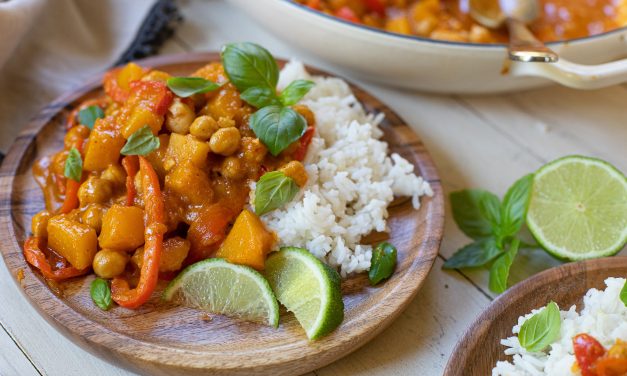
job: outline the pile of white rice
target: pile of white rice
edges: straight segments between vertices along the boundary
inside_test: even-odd
[[[289,62],[280,74],[279,90],[295,79],[310,79],[316,84],[301,102],[306,105],[314,112],[316,120],[316,132],[304,162],[309,176],[307,184],[293,201],[282,208],[262,216],[262,220],[279,236],[279,246],[294,246],[306,248],[316,256],[331,266],[339,267],[341,276],[369,270],[372,252],[371,246],[360,244],[361,237],[374,231],[386,231],[387,207],[395,196],[412,196],[414,208],[418,209],[420,196],[433,194],[428,183],[413,173],[413,165],[395,153],[388,157],[388,144],[378,139],[383,135],[378,127],[383,115],[374,116],[366,113],[354,96],[346,82],[337,78],[310,77],[300,62]]]
[[[578,334],[585,333],[594,337],[607,349],[613,345],[617,338],[627,342],[627,308],[620,299],[620,292],[625,283],[625,278],[608,278],[605,282],[607,287],[603,292],[593,288],[587,292],[584,298],[584,306],[581,313],[577,313],[575,305],[567,311],[561,311],[562,320],[560,337],[543,352],[533,353],[528,352],[520,346],[517,335],[503,340],[500,343],[507,347],[505,354],[513,356],[512,362],[498,362],[492,372],[493,376],[517,376],[540,375],[563,376],[577,375],[570,370],[576,360],[573,351],[572,338]],[[539,310],[535,310],[529,314],[519,318],[518,325],[513,327],[513,333],[518,334],[521,326],[524,322]]]

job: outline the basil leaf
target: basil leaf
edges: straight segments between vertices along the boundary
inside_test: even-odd
[[[279,68],[273,56],[264,48],[256,44],[248,42],[231,43],[224,46],[221,53],[222,62],[226,73],[229,79],[237,88],[241,93],[252,87],[262,87],[271,89],[275,89],[279,78]]]
[[[80,182],[82,175],[82,170],[83,166],[82,159],[80,154],[76,148],[72,148],[69,152],[65,162],[64,169],[64,176],[69,179]]]
[[[77,117],[80,124],[84,125],[91,129],[93,129],[96,120],[100,118],[104,118],[105,116],[103,110],[98,106],[93,105],[87,107],[80,110]]]
[[[179,97],[188,97],[197,94],[206,93],[218,89],[221,85],[218,84],[200,77],[172,77],[167,80],[167,87]]]
[[[627,306],[627,280],[626,282],[622,289],[620,293],[620,300],[625,304],[623,305]]]
[[[483,197],[490,196],[495,196],[489,192],[482,190],[472,189],[453,192],[449,195],[452,209],[453,217],[459,228],[463,232],[468,236],[476,240],[483,238],[490,237],[493,233],[492,225],[491,221],[486,218],[484,214],[485,208],[481,209],[481,201]],[[484,198],[486,202],[494,200]]]
[[[99,278],[95,278],[91,284],[90,289],[90,294],[93,301],[99,308],[106,311],[112,307],[112,302],[111,293],[108,282],[106,280]]]
[[[254,205],[256,214],[261,215],[278,208],[291,201],[300,189],[295,181],[280,171],[273,171],[264,174],[256,184]]]
[[[397,261],[397,250],[391,243],[384,242],[377,245],[373,251],[371,265],[368,276],[370,284],[374,286],[383,280],[388,278],[393,274]]]
[[[516,235],[524,223],[531,195],[531,191],[534,174],[528,174],[516,181],[508,191],[504,197],[503,204],[501,210],[501,232],[504,237],[512,236]]]
[[[272,106],[261,108],[250,117],[250,128],[254,131],[255,135],[259,138],[274,156],[278,155],[281,151],[285,150],[288,146],[299,139],[303,134],[307,125],[306,121],[302,116],[292,109],[288,107]]]
[[[510,269],[517,254],[520,242],[518,239],[514,239],[511,244],[508,251],[495,260],[490,270],[489,281],[489,289],[496,293],[502,293],[507,289],[507,285]]]
[[[485,192],[479,199],[479,208],[482,216],[490,223],[493,235],[498,228],[501,221],[501,205],[500,201],[497,196],[489,192]]]
[[[444,263],[443,268],[446,269],[451,269],[470,268],[483,266],[503,253],[497,246],[494,238],[486,238],[469,244],[460,249],[450,258]]]
[[[241,99],[242,99],[253,106],[259,108],[261,108],[272,105],[279,105],[280,101],[276,94],[275,89],[264,87],[250,87],[240,94]]]
[[[135,132],[129,137],[126,143],[120,152],[123,155],[146,155],[160,147],[160,141],[158,137],[154,135],[150,127],[146,125]]]
[[[310,91],[311,88],[315,85],[314,82],[306,80],[295,80],[288,85],[280,94],[280,98],[283,105],[288,106],[295,104]]]
[[[539,352],[543,350],[552,343],[559,337],[561,328],[561,320],[559,308],[555,302],[550,302],[543,310],[535,314],[524,322],[521,327],[518,336],[520,345],[530,352]]]

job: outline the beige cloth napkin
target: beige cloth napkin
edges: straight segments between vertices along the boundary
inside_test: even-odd
[[[130,44],[143,20],[148,13],[155,0],[11,0],[0,3],[0,35],[2,39],[0,46],[0,152],[6,152],[24,124],[44,105],[66,90],[79,85],[86,78],[109,67]]]

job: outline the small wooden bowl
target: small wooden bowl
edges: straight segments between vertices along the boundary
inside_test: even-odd
[[[584,295],[590,288],[605,289],[604,280],[609,277],[627,277],[627,257],[612,257],[567,264],[544,271],[516,285],[498,298],[477,318],[457,344],[448,362],[444,375],[449,376],[490,375],[497,361],[512,360],[504,352],[505,347],[500,344],[500,340],[512,336],[512,327],[517,324],[519,317],[529,313],[534,309],[547,305],[550,301],[555,301],[563,311],[577,304],[577,311],[581,310]]]
[[[423,283],[437,255],[443,231],[444,217],[442,190],[436,170],[430,156],[417,136],[394,112],[364,91],[353,85],[354,94],[369,112],[383,112],[386,116],[381,128],[392,152],[399,153],[413,164],[417,172],[430,182],[435,196],[423,198],[420,210],[414,210],[408,200],[396,202],[389,208],[389,239],[398,249],[398,267],[392,278],[379,286],[371,288],[364,273],[345,280],[342,285],[346,319],[337,330],[319,341],[309,342],[293,315],[282,312],[279,329],[217,316],[210,317],[200,311],[161,302],[159,296],[165,284],[160,285],[150,301],[136,311],[118,307],[104,313],[90,300],[89,287],[93,276],[65,281],[59,288],[52,288],[24,260],[21,247],[29,230],[32,216],[44,207],[42,195],[31,174],[31,168],[35,160],[61,149],[63,145],[64,123],[70,110],[84,100],[101,94],[100,77],[96,77],[81,88],[63,96],[46,107],[22,132],[6,157],[0,171],[0,251],[11,274],[24,276],[18,283],[20,289],[42,316],[77,344],[110,361],[140,373],[152,375],[251,375],[258,374],[291,375],[305,373],[326,365],[350,353],[373,338],[396,318],[411,300]],[[175,75],[186,75],[207,63],[220,60],[217,52],[166,56],[139,61],[142,65],[163,70]],[[381,237],[373,236],[370,241],[380,241]],[[311,68],[313,74],[326,74]]]

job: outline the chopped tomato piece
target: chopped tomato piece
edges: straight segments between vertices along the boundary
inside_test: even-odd
[[[128,101],[133,101],[135,105],[140,105],[153,111],[155,114],[163,116],[167,111],[173,100],[173,94],[164,83],[156,81],[134,81],[130,83],[131,94],[132,98]]]
[[[589,335],[585,334],[579,334],[573,338],[573,344],[576,360],[581,372],[582,376],[598,376],[595,370],[595,364],[605,353],[605,349],[596,339]]]

